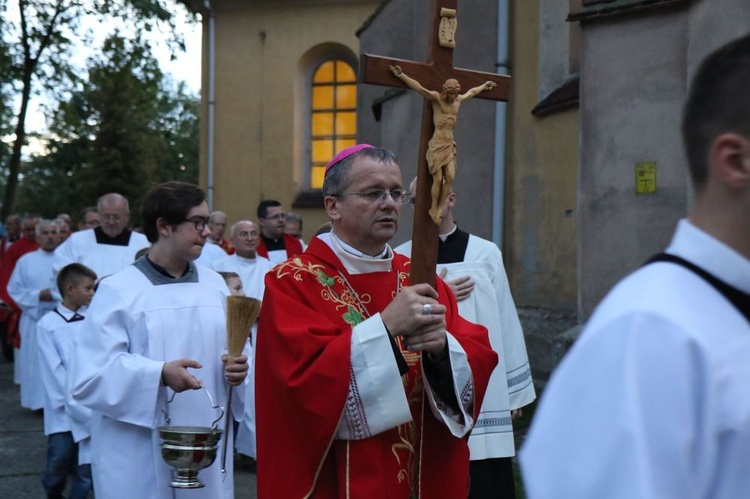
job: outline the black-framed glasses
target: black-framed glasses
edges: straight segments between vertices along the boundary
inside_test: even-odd
[[[213,222],[210,221],[210,218],[206,217],[207,218],[199,217],[195,217],[188,219],[184,220],[184,222],[193,223],[195,230],[202,233],[207,226],[210,230],[213,226]]]
[[[388,190],[380,189],[371,189],[365,191],[359,192],[343,193],[334,195],[339,197],[355,195],[360,197],[370,203],[382,202],[386,201],[389,196],[397,203],[404,204],[409,202],[411,195],[408,191],[401,189]]]

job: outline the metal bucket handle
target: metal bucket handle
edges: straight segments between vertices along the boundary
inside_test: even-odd
[[[210,402],[212,409],[220,409],[220,414],[212,423],[211,427],[211,431],[216,430],[217,428],[217,423],[223,418],[224,414],[224,408],[221,406],[215,403],[213,398],[211,394],[208,389],[201,385],[201,389],[204,390]],[[166,410],[162,410],[165,420],[166,426],[170,426],[171,422],[168,411]],[[177,392],[173,391],[171,395],[166,402],[168,404],[172,403]]]

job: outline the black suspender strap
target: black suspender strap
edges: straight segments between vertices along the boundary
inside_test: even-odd
[[[645,265],[657,262],[668,262],[676,264],[688,269],[702,278],[716,289],[720,293],[750,322],[750,295],[728,284],[709,273],[700,267],[684,259],[674,255],[666,253],[660,253],[648,260]]]

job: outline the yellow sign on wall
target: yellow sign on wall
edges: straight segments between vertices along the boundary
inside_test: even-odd
[[[657,162],[642,162],[640,163],[636,163],[635,170],[635,179],[636,193],[641,194],[648,194],[656,192],[656,178]]]

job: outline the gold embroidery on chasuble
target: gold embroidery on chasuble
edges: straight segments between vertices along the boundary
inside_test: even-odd
[[[418,496],[419,472],[419,460],[417,456],[421,442],[422,415],[424,408],[424,385],[420,368],[412,369],[419,364],[421,356],[418,352],[410,352],[404,348],[401,338],[396,338],[399,348],[410,369],[408,373],[402,376],[402,381],[413,418],[411,422],[400,425],[396,428],[398,437],[391,450],[397,465],[397,479],[399,484],[406,480],[412,497]],[[372,297],[369,293],[358,294],[342,274],[331,274],[331,269],[324,265],[310,262],[304,262],[298,258],[293,258],[277,266],[273,271],[278,279],[290,274],[296,281],[302,282],[305,275],[313,276],[320,287],[320,298],[333,304],[343,321],[353,327],[371,316],[365,305],[372,303]],[[407,272],[397,271],[396,288],[391,293],[391,299],[395,298],[402,288],[408,285],[409,276]],[[415,417],[420,417],[420,425],[416,423]]]
[[[281,278],[289,274],[298,282],[303,282],[303,274],[310,274],[314,276],[317,282],[321,286],[320,295],[324,300],[332,303],[337,311],[343,311],[341,318],[352,327],[362,322],[368,315],[364,305],[371,303],[371,297],[368,293],[360,296],[355,295],[342,276],[338,275],[329,275],[325,272],[328,268],[324,265],[305,262],[298,258],[293,258],[281,264],[274,269],[277,278]]]

